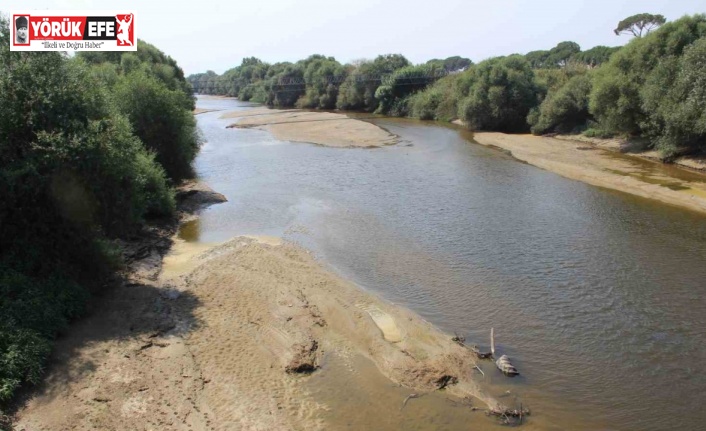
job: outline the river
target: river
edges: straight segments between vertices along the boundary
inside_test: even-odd
[[[268,132],[254,129],[225,129],[232,120],[219,120],[220,111],[196,116],[206,142],[194,164],[199,177],[230,201],[207,209],[199,220],[183,225],[180,235],[188,241],[219,242],[241,234],[280,236],[312,250],[321,261],[343,276],[397,304],[410,308],[438,327],[487,348],[490,328],[494,327],[499,351],[509,355],[522,374],[510,380],[486,366],[486,378],[497,393],[517,395],[534,410],[528,429],[571,429],[640,430],[703,429],[706,413],[702,406],[706,391],[706,376],[700,371],[706,359],[706,217],[652,201],[583,184],[520,162],[499,151],[472,143],[470,134],[454,127],[405,119],[380,118],[369,120],[402,138],[398,145],[376,149],[339,149],[275,140]],[[198,108],[227,110],[248,109],[250,105],[230,99],[199,98]]]

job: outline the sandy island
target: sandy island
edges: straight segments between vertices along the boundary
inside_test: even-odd
[[[499,148],[510,152],[515,158],[563,176],[590,184],[620,191],[700,212],[706,214],[706,176],[663,165],[659,165],[627,156],[611,153],[598,147],[564,139],[541,137],[530,135],[511,135],[493,132],[476,132],[473,139],[480,144]]]
[[[337,113],[296,110],[282,110],[263,108],[257,108],[246,110],[229,112],[222,115],[221,118],[231,118],[239,120],[228,127],[241,128],[257,128],[271,132],[276,139],[295,142],[311,143],[325,146],[347,148],[353,147],[372,148],[396,144],[398,137],[373,124]]]

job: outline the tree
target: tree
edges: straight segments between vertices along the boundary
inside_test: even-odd
[[[620,49],[620,47],[597,46],[588,50],[575,54],[572,59],[575,61],[582,63],[592,68],[599,66],[609,60],[612,55]]]
[[[693,15],[666,24],[659,29],[642,38],[636,38],[611,56],[608,62],[597,69],[590,98],[590,112],[599,122],[604,130],[620,133],[639,135],[654,128],[648,125],[652,118],[652,109],[645,105],[645,94],[653,87],[644,85],[652,79],[651,75],[656,72],[667,73],[663,67],[658,67],[661,63],[672,62],[684,55],[684,50],[699,39],[706,36],[706,15]],[[665,79],[661,82],[667,86],[673,85],[673,80]]]
[[[343,81],[346,75],[346,69],[337,61],[332,57],[327,57],[320,55],[312,55],[305,60],[298,62],[304,71],[304,78],[306,85],[306,93],[297,102],[297,106],[303,108],[309,108],[334,109],[338,93],[338,84]]]
[[[533,109],[528,119],[533,134],[539,135],[551,132],[568,133],[585,124],[591,119],[588,108],[589,96],[592,86],[592,77],[587,71],[582,74],[576,75],[569,79],[565,84],[554,91],[550,91],[538,109]]]
[[[459,112],[462,118],[472,130],[489,130],[505,132],[522,132],[528,129],[526,119],[530,109],[537,104],[536,88],[534,82],[534,73],[528,61],[522,55],[511,55],[513,56],[495,58],[484,61],[469,69],[467,77],[461,79],[468,79],[468,95],[460,104]]]
[[[457,56],[451,56],[443,60],[437,59],[428,60],[426,64],[432,64],[441,67],[448,72],[454,72],[466,70],[470,66],[474,63],[470,59]]]
[[[167,182],[164,170],[154,161],[154,156],[133,133],[132,124],[111,104],[109,77],[117,79],[122,57],[126,59],[124,67],[132,68],[141,59],[132,53],[125,57],[116,52],[93,65],[90,59],[53,52],[13,52],[3,48],[0,52],[0,155],[0,263],[0,404],[9,400],[21,384],[39,382],[45,360],[51,349],[51,340],[84,310],[90,289],[100,289],[119,257],[106,239],[133,232],[147,214],[168,215],[174,210],[174,194]],[[9,46],[11,36],[9,22],[0,14],[0,45]],[[181,80],[157,81],[168,76],[157,66],[151,79],[166,89],[169,84],[179,87]],[[177,108],[186,112],[187,93],[177,103]]]
[[[530,52],[525,55],[526,60],[530,63],[531,67],[535,69],[545,68],[547,64],[547,60],[549,56],[550,52],[547,50],[539,50]]]
[[[549,67],[555,66],[564,67],[572,57],[581,51],[580,47],[577,43],[569,41],[565,41],[560,43],[555,47],[550,50],[546,62]]]
[[[650,75],[641,92],[643,107],[649,118],[641,125],[645,135],[651,138],[664,157],[668,158],[683,150],[706,150],[706,75],[703,70],[706,60],[706,38],[702,37],[685,49],[682,56],[663,59]]]
[[[666,22],[666,18],[662,15],[655,15],[647,13],[642,13],[631,16],[619,22],[617,27],[614,31],[615,35],[626,34],[631,34],[638,38],[650,33],[653,30],[664,24]]]
[[[415,66],[408,66],[398,69],[390,75],[384,78],[381,84],[376,91],[375,96],[380,102],[377,112],[397,116],[407,115],[406,98],[410,95],[425,88],[430,84],[440,77],[446,74],[446,72],[442,65],[431,63]]]
[[[178,90],[171,90],[159,80],[149,75],[143,69],[122,76],[111,90],[115,105],[131,122],[134,132],[149,150],[154,152],[157,160],[163,167],[170,179],[177,181],[193,176],[191,164],[198,150],[198,140],[196,123],[191,111],[184,108],[189,96]]]
[[[377,109],[379,105],[379,100],[376,96],[376,90],[382,84],[382,80],[387,76],[392,74],[396,70],[408,66],[411,64],[405,57],[399,54],[378,55],[373,61],[366,61],[362,62],[348,73],[347,77],[339,89],[339,94],[336,107],[340,109],[353,110],[362,110],[371,112]]]

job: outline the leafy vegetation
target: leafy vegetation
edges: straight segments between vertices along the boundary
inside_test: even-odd
[[[539,107],[534,109],[526,119],[530,125],[532,133],[538,135],[555,132],[560,133],[569,133],[578,131],[591,117],[589,112],[588,101],[592,86],[592,81],[590,72],[586,72],[574,76],[567,80],[565,84],[560,86],[554,91],[550,92]]]
[[[53,339],[69,322],[83,312],[89,294],[99,288],[120,263],[112,239],[134,233],[146,219],[171,215],[175,207],[173,181],[185,177],[196,147],[191,109],[194,103],[189,85],[174,61],[149,44],[141,42],[137,53],[90,53],[72,57],[56,52],[20,52],[0,51],[0,172],[0,321],[0,402],[7,401],[21,384],[38,382]],[[9,27],[6,19],[0,16],[0,44],[9,45]]]
[[[96,74],[110,88],[108,93],[113,105],[130,120],[134,132],[154,155],[172,181],[178,181],[193,176],[191,163],[198,149],[198,138],[195,119],[192,114],[195,104],[191,88],[175,61],[148,43],[140,40],[137,53],[103,52],[80,52],[78,57],[95,66]]]
[[[386,55],[342,65],[330,57],[316,55],[296,63],[265,64],[256,59],[245,59],[239,70],[252,63],[261,68],[254,78],[237,84],[238,88],[250,88],[260,101],[270,106],[351,110],[445,121],[461,120],[471,129],[517,133],[530,131],[535,134],[560,133],[582,133],[596,137],[621,136],[645,136],[667,159],[681,153],[706,149],[704,128],[705,86],[703,75],[706,23],[705,15],[686,16],[668,24],[662,15],[640,14],[622,20],[615,32],[627,32],[636,36],[624,48],[597,46],[584,51],[574,41],[564,41],[549,49],[532,51],[526,54],[492,58],[474,65],[469,59],[457,56],[413,65],[401,55]],[[189,77],[196,89],[230,88],[232,77],[244,75],[229,71],[220,76],[210,72]],[[228,90],[215,90],[219,94],[236,94]]]
[[[703,80],[697,79],[693,72],[693,62],[698,60],[698,52],[706,33],[706,15],[694,15],[666,24],[659,29],[642,38],[636,38],[613,56],[610,61],[596,71],[590,98],[590,110],[604,130],[633,135],[643,135],[651,138],[657,147],[663,151],[667,157],[671,156],[679,146],[698,148],[703,145],[704,135],[697,133],[681,143],[678,137],[688,129],[696,126],[693,110],[699,106],[698,97],[703,91]],[[692,94],[684,93],[688,88]],[[685,101],[684,109],[679,105]],[[687,75],[691,81],[686,82]]]
[[[528,61],[518,54],[513,56],[497,58],[482,62],[470,70],[466,80],[469,84],[466,97],[460,102],[459,115],[470,128],[477,130],[494,130],[508,132],[519,132],[527,130],[526,116],[536,101],[532,70]]]
[[[641,37],[647,34],[651,31],[664,24],[667,21],[663,15],[655,15],[647,13],[641,13],[629,17],[619,22],[614,32],[616,35],[625,34],[630,34],[636,37]]]

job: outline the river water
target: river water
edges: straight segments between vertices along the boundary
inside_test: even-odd
[[[195,163],[198,176],[230,201],[207,209],[199,220],[184,226],[180,235],[189,241],[219,242],[241,234],[280,236],[306,246],[337,273],[391,301],[411,309],[446,332],[464,334],[468,342],[487,347],[490,327],[495,327],[497,350],[509,355],[522,374],[511,380],[486,367],[486,378],[498,394],[509,390],[534,411],[528,429],[693,430],[706,428],[706,377],[701,369],[706,361],[706,217],[640,198],[583,184],[519,162],[504,153],[472,143],[470,134],[448,126],[411,120],[382,118],[369,120],[402,137],[398,145],[377,149],[341,149],[277,141],[268,132],[252,129],[225,129],[232,120],[222,120],[218,111],[196,116],[206,142]],[[249,105],[235,100],[199,98],[199,108],[228,110],[249,109]]]

